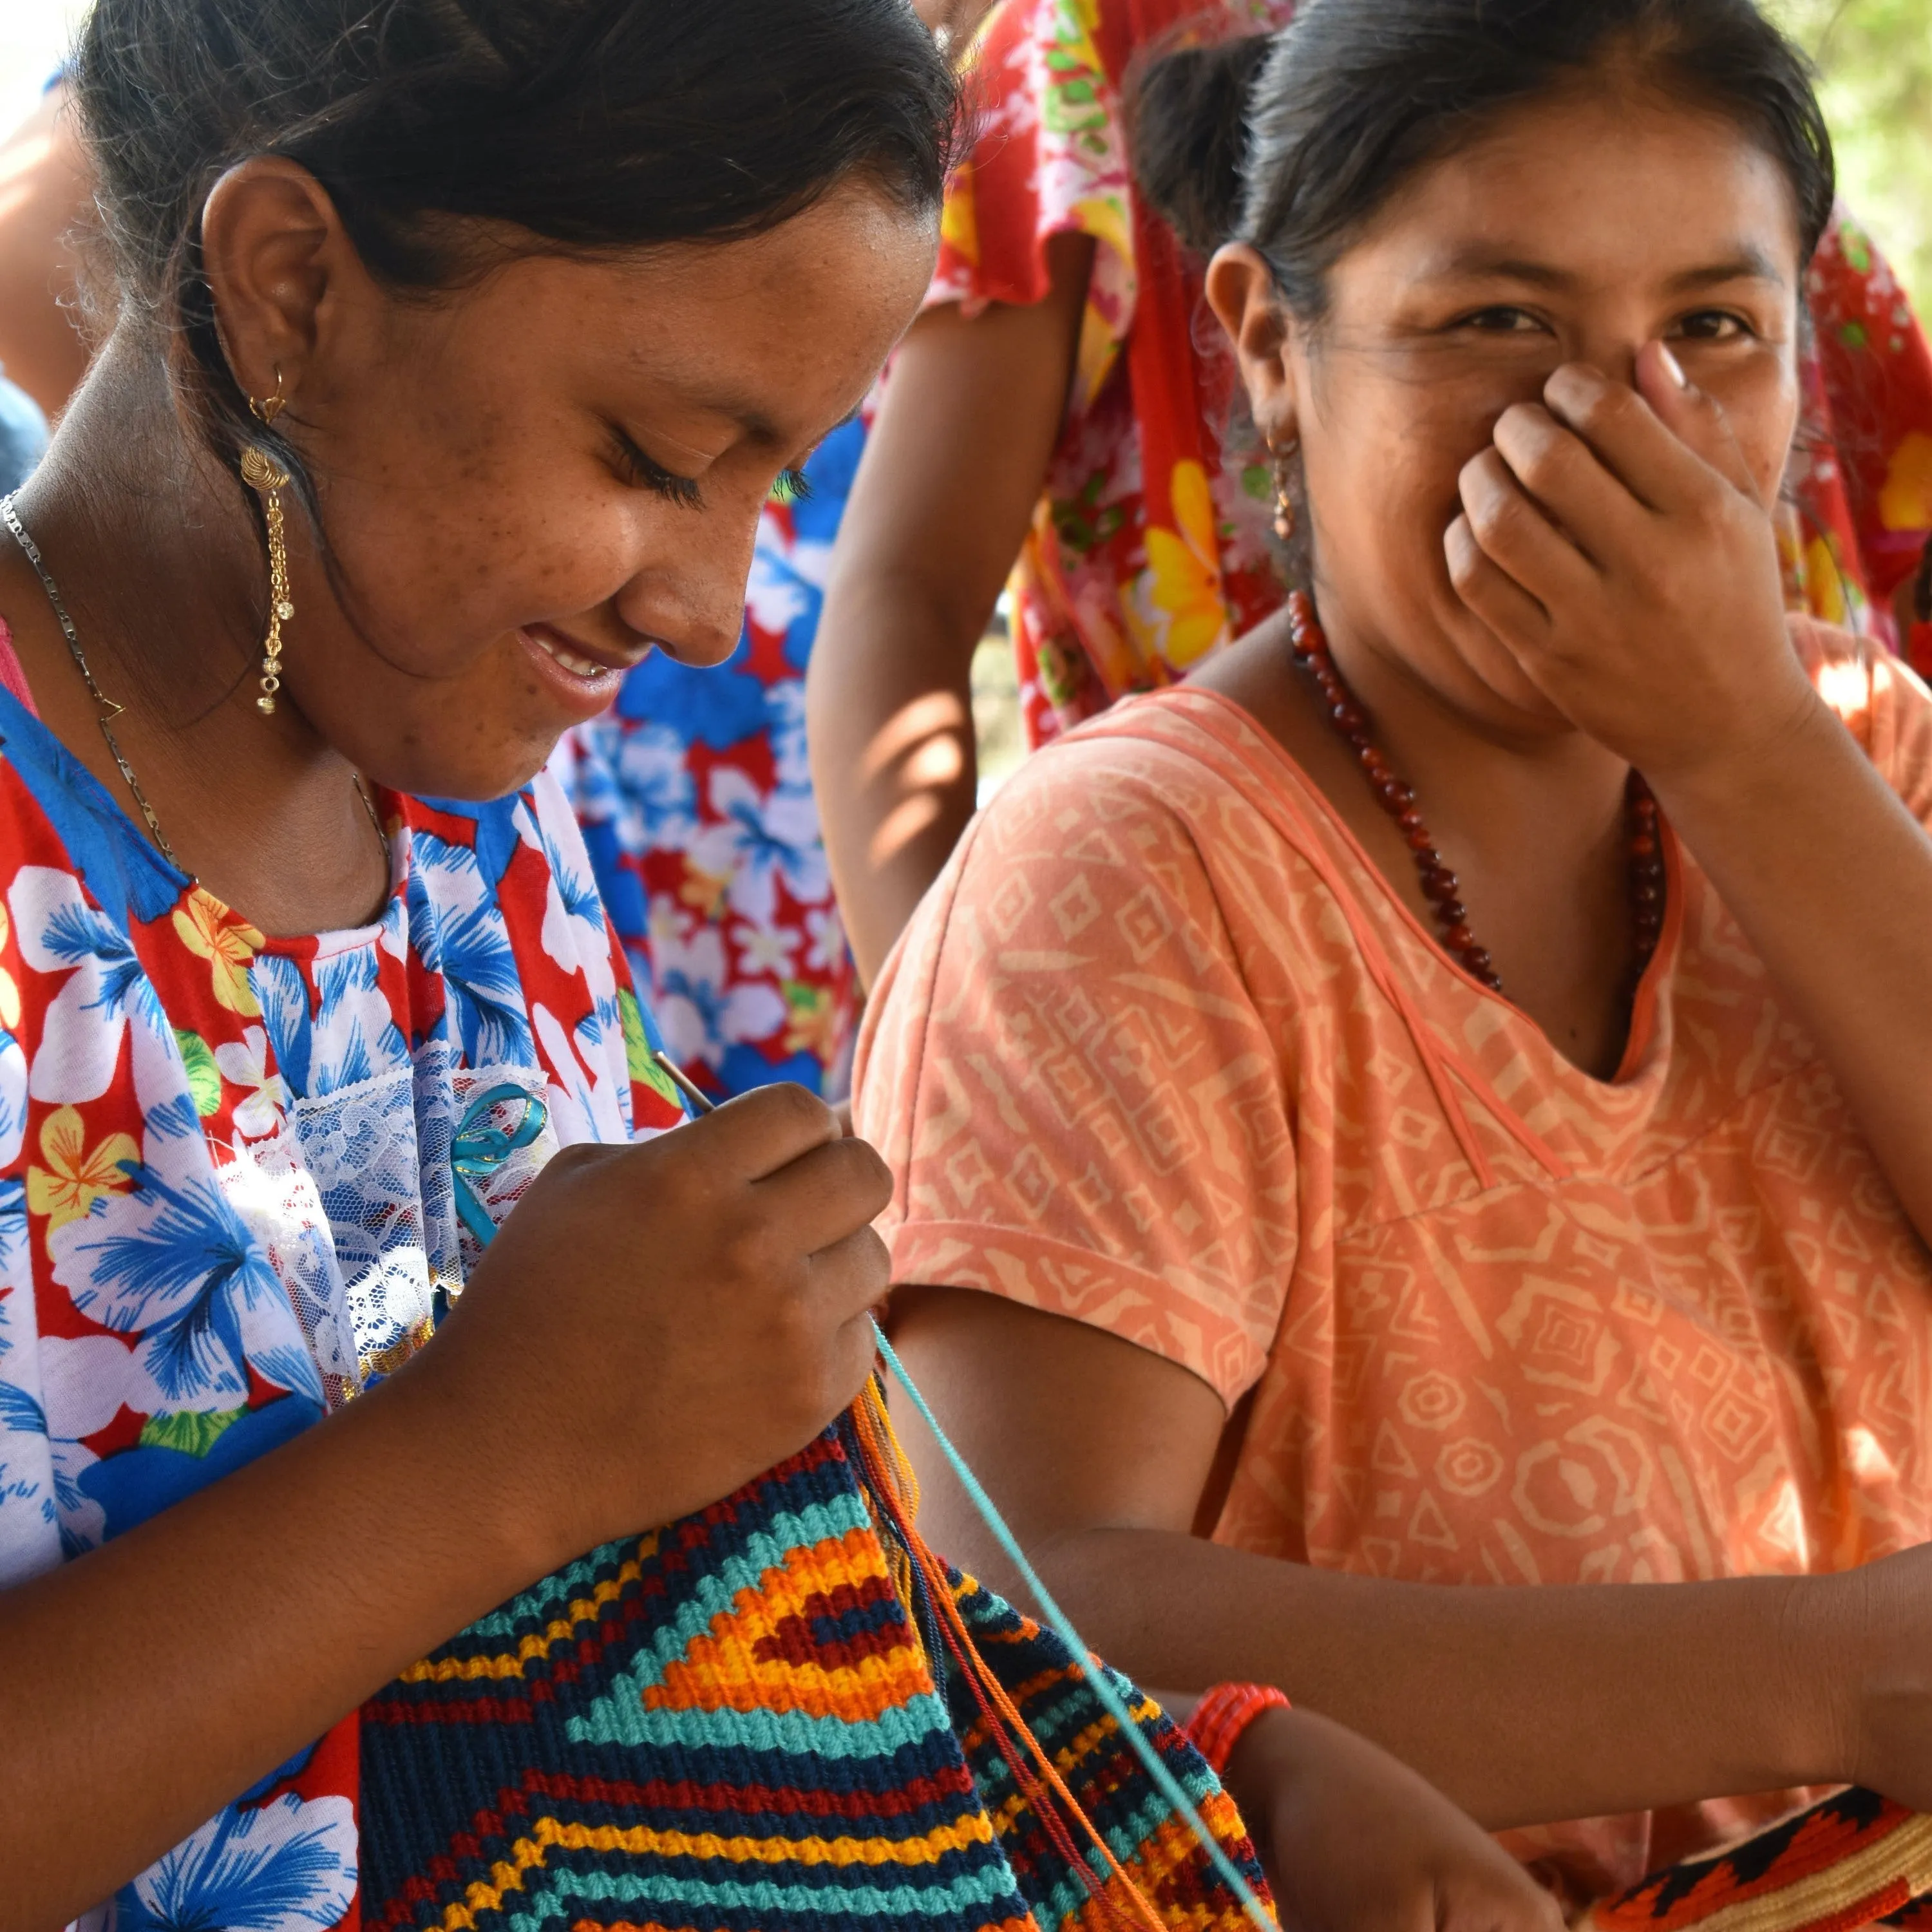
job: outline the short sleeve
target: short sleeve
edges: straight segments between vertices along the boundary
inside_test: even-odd
[[[1071,742],[1036,757],[980,817],[888,964],[860,1040],[856,1119],[895,1170],[896,1194],[884,1222],[898,1282],[972,1287],[1098,1327],[1179,1364],[1210,1384],[1230,1406],[1259,1378],[1281,1317],[1297,1246],[1295,1170],[1280,1054],[1248,993],[1211,878],[1175,795],[1223,783],[1171,748],[1104,737]]]
[[[943,213],[941,249],[926,306],[961,305],[970,316],[994,303],[1026,306],[1045,299],[1051,281],[1046,244],[1058,233],[1085,233],[1097,244],[1078,356],[1076,407],[1097,393],[1129,329],[1137,293],[1130,173],[1120,94],[1104,66],[1095,25],[1098,10],[1055,0],[1005,0],[986,28],[968,87],[976,138],[950,182]]]

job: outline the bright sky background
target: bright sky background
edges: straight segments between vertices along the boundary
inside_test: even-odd
[[[4,139],[34,109],[45,83],[61,62],[71,29],[84,10],[84,0],[0,0],[0,139]]]

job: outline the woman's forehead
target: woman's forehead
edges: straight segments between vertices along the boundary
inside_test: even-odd
[[[1604,89],[1529,104],[1509,113],[1480,136],[1419,170],[1382,211],[1338,266],[1375,265],[1408,281],[1506,277],[1558,289],[1607,283],[1686,290],[1748,276],[1796,287],[1799,248],[1796,196],[1779,164],[1729,118],[1647,92]]]
[[[795,441],[804,418],[816,418],[831,401],[835,419],[862,390],[917,306],[930,272],[937,238],[931,221],[868,192],[831,196],[776,229],[736,242],[669,246],[603,258],[533,254],[512,262],[477,291],[460,325],[476,352],[531,380],[548,374],[568,387],[647,386],[659,404],[670,391],[692,411],[776,448]]]

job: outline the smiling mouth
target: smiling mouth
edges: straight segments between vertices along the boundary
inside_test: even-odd
[[[547,652],[566,668],[577,675],[587,678],[610,673],[615,668],[579,656],[566,650],[540,633],[532,633],[533,640]]]
[[[588,657],[572,649],[557,633],[546,626],[524,626],[523,634],[573,676],[587,680],[622,676],[641,658],[617,662]]]

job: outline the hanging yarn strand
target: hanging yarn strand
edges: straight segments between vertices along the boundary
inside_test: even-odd
[[[1280,1932],[1276,1920],[1260,1900],[1153,1747],[1101,1668],[1094,1667],[1089,1649],[1034,1569],[996,1506],[946,1432],[874,1319],[875,1341],[882,1360],[914,1406],[978,1514],[1026,1585],[1046,1623],[1082,1666],[1087,1682],[1163,1796],[1193,1833],[1217,1872],[1258,1932]]]
[[[938,1612],[944,1642],[961,1668],[1018,1788],[1060,1852],[1084,1880],[1104,1917],[1113,1920],[1119,1910],[1066,1837],[1066,1824],[1024,1762],[1030,1751],[1050,1789],[1089,1838],[1144,1932],[1163,1932],[1160,1917],[1123,1868],[995,1679],[977,1668],[970,1634],[962,1625],[943,1568],[914,1528],[904,1504],[916,1503],[916,1486],[880,1405],[875,1418],[869,1400],[858,1406],[861,1438],[873,1465],[877,1500],[891,1515]],[[1058,1636],[1100,1703],[1178,1817],[1184,1821],[1258,1932],[1280,1932],[1277,1922],[1250,1886],[1159,1754],[1027,1557],[1000,1514],[929,1407],[874,1317],[872,1323],[878,1355],[915,1407],[974,1508],[1026,1584],[1048,1628]],[[661,1048],[652,1058],[698,1115],[716,1111],[715,1104]]]

